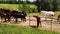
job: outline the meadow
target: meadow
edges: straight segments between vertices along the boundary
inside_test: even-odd
[[[60,34],[60,33],[54,32],[55,31],[50,31],[42,29],[35,28],[25,27],[21,26],[13,25],[1,24],[0,22],[0,34]],[[20,4],[21,8],[20,6],[20,10],[16,10],[19,9],[19,5],[17,4],[0,4],[0,8],[8,9],[13,10],[22,11],[22,7],[21,9],[22,5],[23,4]],[[32,16],[35,15],[41,15],[39,16],[44,17],[43,13],[38,14],[40,13],[29,13],[28,15]],[[56,18],[57,18],[57,17],[60,13],[60,11],[56,11],[54,16],[52,17]],[[30,8],[36,8],[36,6],[32,5],[30,5]]]
[[[42,29],[34,28],[26,27],[15,25],[9,25],[0,23],[0,34],[60,34],[60,33],[52,31],[50,31]]]
[[[20,12],[21,11],[23,11],[23,8],[26,12],[30,11],[31,13],[33,9],[37,7],[34,5],[29,5],[27,4],[24,8],[23,5],[24,4],[0,4],[0,8],[12,10],[16,10]]]
[[[0,8],[7,9],[13,10],[17,10],[18,9],[18,5],[16,4],[0,4]]]

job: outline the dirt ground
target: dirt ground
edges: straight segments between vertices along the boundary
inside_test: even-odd
[[[54,23],[52,23],[52,26],[50,21],[43,21],[41,22],[42,24],[42,28],[39,26],[39,29],[42,29],[50,30],[58,32],[60,32],[60,24]],[[36,26],[37,22],[36,24],[36,20],[33,20],[36,18],[32,19],[30,19],[34,21],[29,21],[29,20],[28,18],[26,22],[21,22],[19,21],[16,25],[13,20],[12,22],[11,20],[11,23],[6,23],[4,24],[15,25],[24,26],[28,26],[28,27],[32,26]]]
[[[44,29],[49,30],[60,32],[60,24],[52,24],[51,26],[51,23],[41,22],[42,24],[42,28],[39,26],[39,29]],[[25,26],[30,26],[28,27],[32,26],[36,26],[37,22],[36,24],[36,21],[29,21],[31,22],[28,21],[24,23],[19,23],[20,25]]]

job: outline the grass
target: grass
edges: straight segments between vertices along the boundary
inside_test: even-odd
[[[43,30],[35,28],[24,27],[15,25],[11,25],[3,24],[0,23],[0,34],[60,34],[60,33],[59,33],[52,31]]]
[[[0,8],[3,8],[13,10],[17,10],[18,8],[18,4],[0,4]]]
[[[59,33],[52,31],[43,30],[35,28],[24,27],[20,26],[12,25],[1,24],[0,22],[0,34],[60,34],[60,33]],[[0,4],[0,8],[3,8],[12,10],[16,10],[20,7],[17,7],[20,5],[16,4]],[[54,17],[54,18],[58,18],[57,17],[60,13],[60,12],[57,12],[56,10]],[[40,15],[37,13],[30,13],[30,16],[36,15]],[[40,16],[44,17],[43,13],[41,13]],[[32,5],[34,6],[30,5],[31,8],[34,7],[36,6]],[[33,7],[31,7],[31,6],[32,6]]]
[[[19,9],[19,5],[20,5],[20,10],[22,10],[21,6],[22,8],[22,4],[4,4],[0,4],[0,8],[10,9],[11,10],[15,10]],[[31,9],[32,8],[36,8],[36,6],[34,5],[29,5]]]
[[[55,18],[57,18],[60,13],[60,11],[56,11],[54,17]]]

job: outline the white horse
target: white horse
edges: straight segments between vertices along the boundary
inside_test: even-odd
[[[44,15],[45,16],[45,20],[46,20],[46,16],[54,16],[54,12],[52,11],[41,11]]]

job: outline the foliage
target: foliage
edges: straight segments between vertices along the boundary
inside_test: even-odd
[[[38,0],[39,3],[39,4],[40,9],[39,7],[40,10],[38,11],[42,10],[52,11],[51,10],[53,11],[57,11],[58,10],[59,12],[60,8],[60,0],[42,0],[40,1]],[[5,0],[7,1],[3,0],[2,1],[0,0],[0,3],[5,4],[24,4],[22,3],[26,2],[26,4],[36,4],[34,5],[38,4],[38,3],[35,3],[38,1],[36,0],[33,2],[31,2],[27,0],[25,1],[21,0],[15,1],[17,0]]]
[[[25,11],[29,13],[30,11],[30,13],[35,12],[37,12],[36,6],[32,4],[26,4],[25,8],[24,6],[23,8],[23,4],[0,4],[0,8],[12,10],[16,10],[20,12],[24,10]]]

